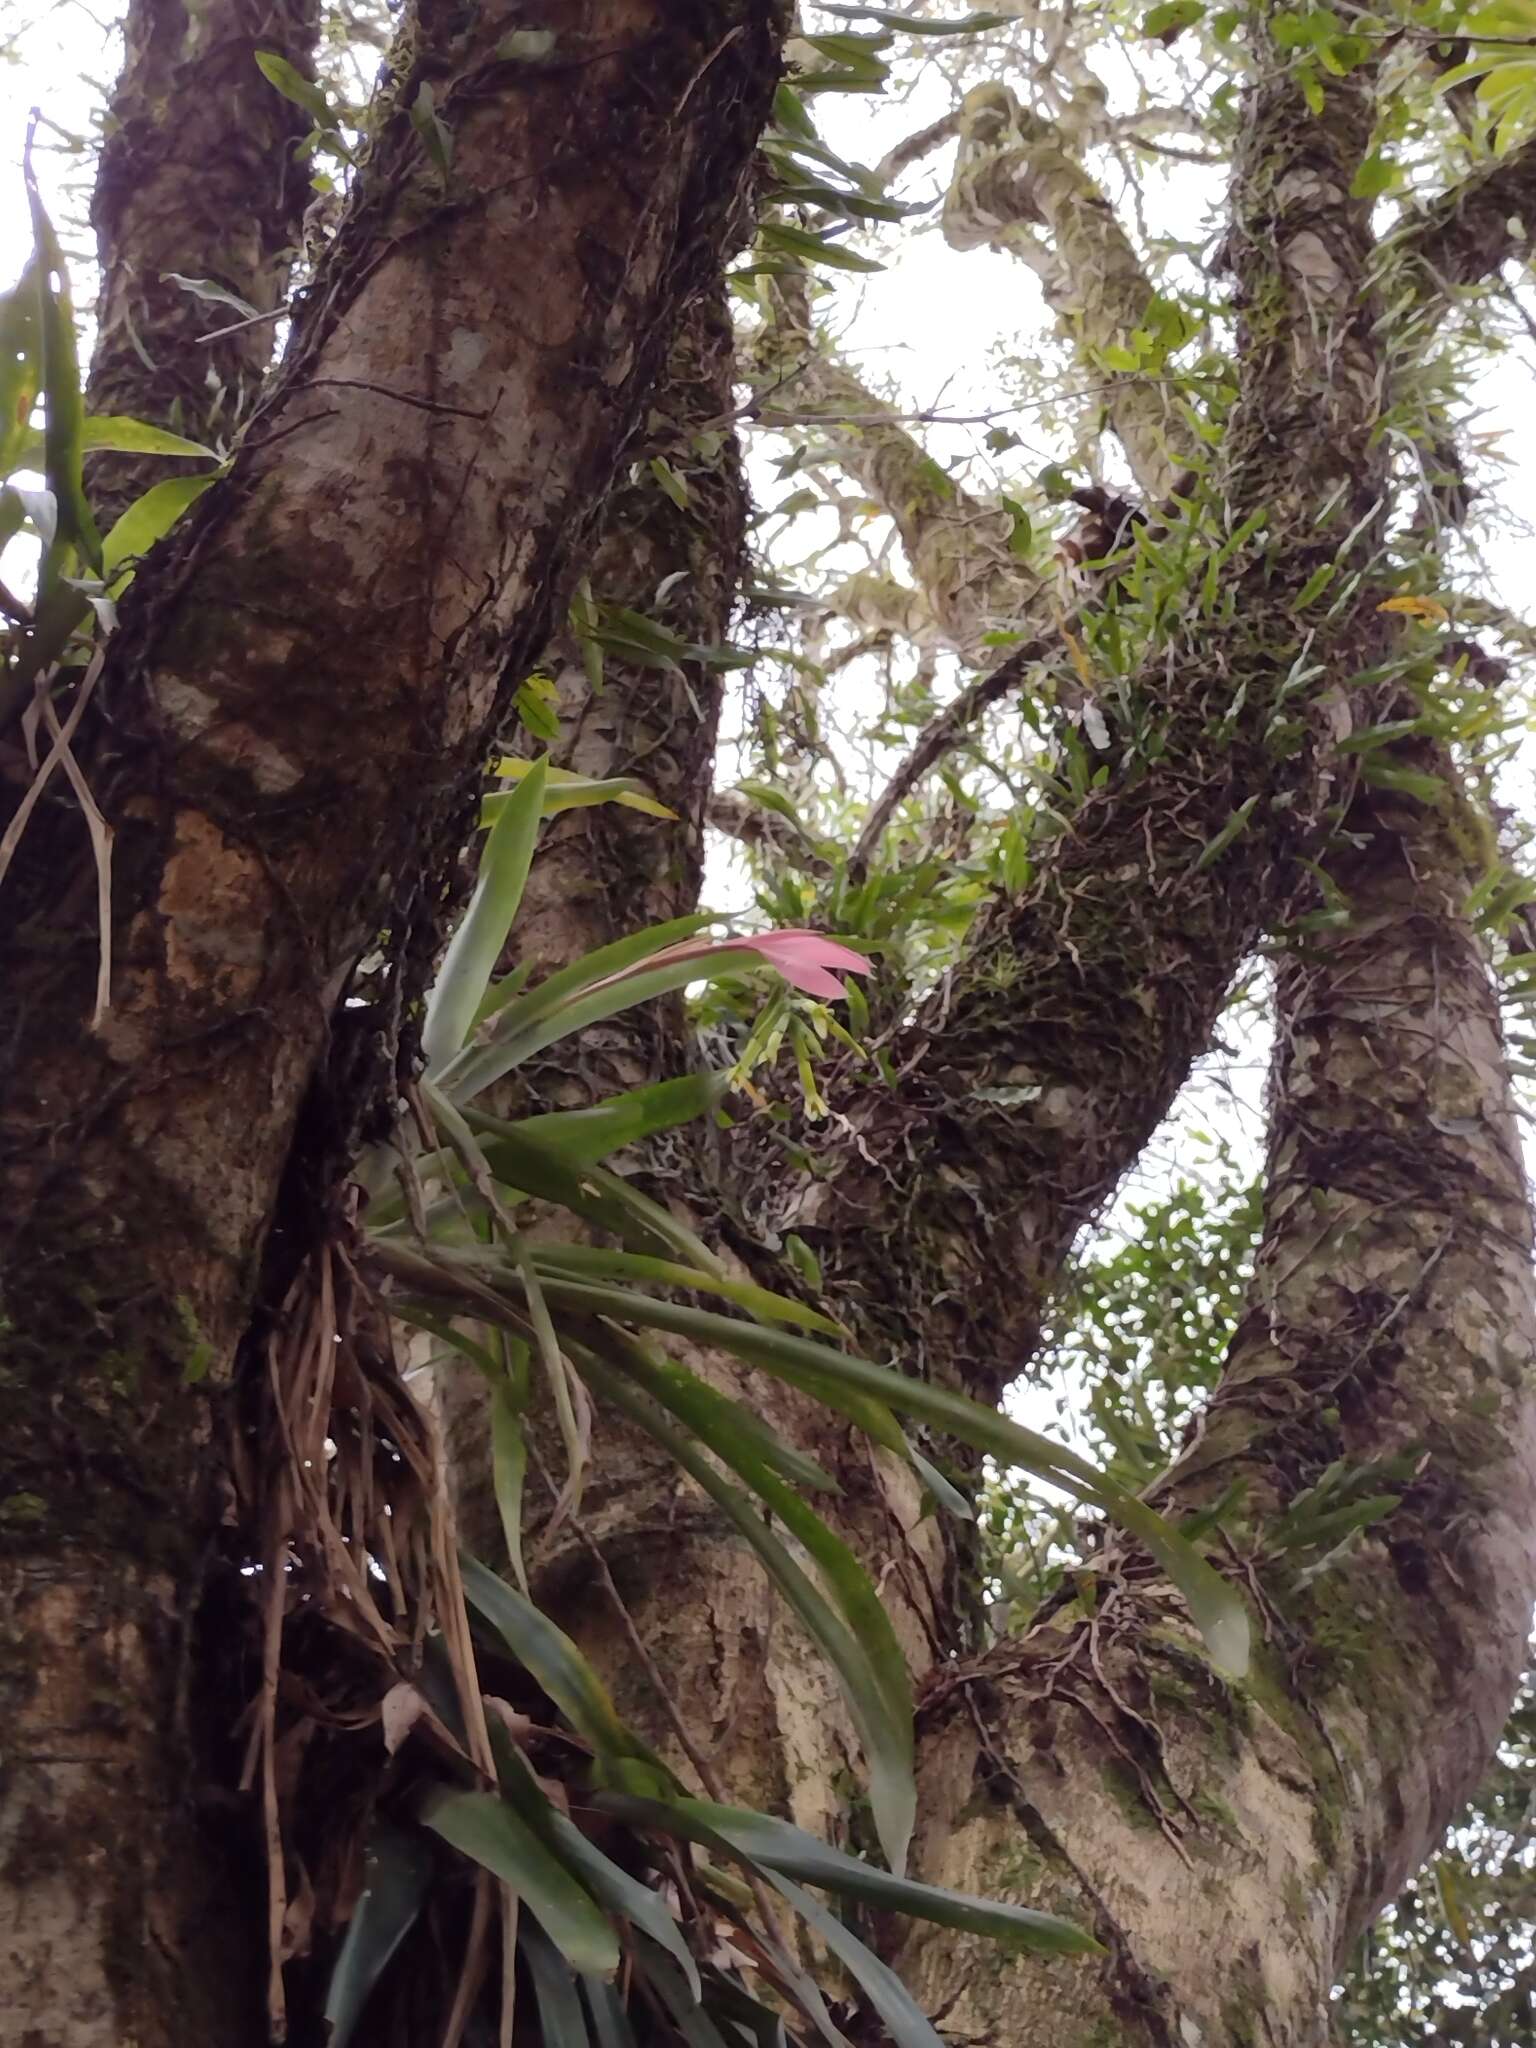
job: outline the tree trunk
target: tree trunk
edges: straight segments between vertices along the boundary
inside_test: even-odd
[[[20,1605],[6,1670],[18,1672],[5,1798],[18,1840],[28,1812],[80,1815],[53,1741],[102,1662],[148,1678],[109,1744],[105,1768],[153,1795],[185,1792],[177,1675],[217,1506],[212,1414],[228,1382],[302,1101],[355,1012],[332,1013],[357,957],[387,926],[396,1001],[410,999],[412,921],[430,919],[507,676],[529,668],[686,297],[713,272],[726,212],[774,87],[777,19],[757,0],[727,10],[591,0],[559,32],[571,61],[545,66],[497,59],[517,11],[421,12],[416,46],[276,384],[232,474],[134,586],[75,749],[115,830],[112,1004],[92,1027],[96,890],[82,826],[67,806],[38,811],[11,872],[0,968],[11,1010],[0,1126],[7,1551],[22,1584],[51,1590]],[[195,2005],[228,1981],[201,1883],[187,1896],[161,1881],[164,1868],[201,1869],[196,1826],[184,1796],[123,1828],[127,1854],[75,1855],[49,1911],[21,1854],[0,1892],[13,1984],[0,2039],[141,2045],[213,2036]],[[385,1065],[311,1097],[304,1181],[291,1180],[275,1257],[290,1256],[353,1140],[358,1091],[394,1083]],[[408,113],[427,74],[455,143],[447,190]],[[67,1898],[77,1938],[102,1968],[60,1982],[37,1961]],[[180,1950],[183,2001],[164,1996],[159,1957]],[[106,1645],[92,1617],[122,1616]]]
[[[5,2048],[153,2048],[225,2038],[259,2007],[248,1902],[194,1816],[198,1748],[227,1705],[197,1697],[188,1634],[217,1529],[218,1432],[272,1217],[266,1291],[313,1234],[363,1114],[396,1084],[398,1036],[489,738],[546,637],[685,298],[707,277],[774,78],[772,11],[587,0],[550,66],[501,56],[516,10],[466,20],[430,2],[358,192],[233,477],[136,584],[78,750],[117,835],[111,1008],[88,1030],[94,877],[75,815],[42,808],[10,877],[0,974],[14,998],[0,1117],[0,1379],[10,1400],[0,1526],[7,1751],[0,1829]],[[1530,1237],[1492,988],[1467,923],[1460,812],[1364,788],[1331,865],[1355,918],[1283,967],[1265,1248],[1223,1384],[1162,1494],[1171,1515],[1225,1502],[1215,1554],[1259,1600],[1265,1643],[1245,1685],[1215,1677],[1173,1592],[1131,1546],[1108,1541],[1028,1637],[968,1656],[960,1573],[910,1474],[789,1391],[696,1359],[838,1477],[828,1516],[877,1574],[923,1692],[919,1873],[1085,1916],[1105,1958],[1043,1965],[905,1927],[880,1930],[887,1951],[948,2029],[1029,2048],[1311,2048],[1352,1935],[1431,1842],[1492,1743],[1525,1648],[1536,1516]],[[726,1152],[732,1186],[679,1188],[729,1244],[734,1203],[813,1237],[859,1344],[989,1395],[1022,1363],[1056,1262],[1155,1123],[1211,1028],[1232,968],[1291,890],[1331,773],[1342,685],[1380,636],[1368,598],[1309,643],[1326,676],[1296,683],[1301,592],[1352,531],[1365,565],[1382,473],[1365,206],[1346,197],[1373,125],[1364,82],[1330,79],[1327,116],[1297,134],[1296,85],[1272,67],[1252,92],[1236,190],[1233,259],[1249,317],[1222,485],[1234,519],[1265,508],[1268,534],[1232,562],[1227,613],[1188,621],[1136,682],[1145,719],[1021,899],[992,906],[949,990],[894,1042],[899,1086],[850,1096],[817,1175],[786,1187],[780,1153]],[[690,1490],[651,1474],[589,1503],[590,1535],[536,1560],[553,1610],[606,1667],[623,1710],[667,1739],[657,1677],[726,1788],[858,1842],[852,1739],[826,1677]],[[692,891],[708,698],[687,723],[674,681],[590,703],[566,666],[576,765],[641,771],[685,813],[678,833],[625,843],[622,816],[563,828],[528,905],[524,944],[546,962],[574,947],[555,927],[564,886],[598,868],[579,944]],[[1373,1475],[1395,1511],[1312,1577],[1305,1492],[1331,1470],[1412,1456]],[[649,518],[615,540],[636,596],[698,538],[681,528],[652,550]],[[676,1049],[649,1037],[602,1043],[583,1088],[648,1076]],[[445,180],[407,116],[425,79],[455,144]],[[359,952],[387,954],[383,996],[338,1009]],[[714,638],[727,593],[713,570],[677,602]],[[713,407],[726,369],[707,311],[695,399]],[[607,1595],[608,1573],[651,1654],[647,1672]]]
[[[277,55],[305,76],[312,70],[319,15],[315,0],[218,0],[200,7],[173,0],[135,0],[125,19],[126,62],[110,105],[92,209],[101,267],[97,338],[87,393],[93,413],[135,417],[205,443],[230,444],[250,416],[271,359],[275,323],[269,316],[249,323],[231,306],[196,295],[174,282],[174,276],[213,283],[265,316],[282,307],[311,189],[308,167],[292,153],[311,123],[302,110],[275,89],[255,64],[258,51]],[[93,507],[103,532],[134,497],[166,473],[165,459],[105,454],[93,458],[89,475]],[[202,337],[234,326],[213,342]]]
[[[1352,923],[1283,965],[1263,1239],[1249,1305],[1218,1390],[1156,1502],[1175,1516],[1243,1487],[1223,1522],[1229,1554],[1263,1598],[1264,1639],[1248,1682],[1230,1689],[1214,1678],[1156,1579],[1115,1541],[1090,1560],[1093,1594],[969,1668],[936,1674],[924,1719],[921,1864],[926,1876],[1088,1913],[1110,1954],[1104,1964],[1021,1969],[925,1930],[892,1945],[921,2002],[971,2037],[1006,2027],[1011,2042],[1313,2048],[1327,2040],[1329,1994],[1359,1933],[1431,1849],[1486,1764],[1523,1670],[1536,1572],[1536,1325],[1530,1221],[1493,983],[1461,908],[1471,878],[1450,765],[1422,748],[1408,765],[1443,773],[1445,808],[1365,789],[1350,810],[1333,871],[1352,903]],[[1307,1582],[1338,1533],[1303,1542],[1304,1494],[1337,1459],[1402,1500],[1385,1519]],[[1291,1504],[1297,1541],[1287,1549],[1276,1520]],[[1405,1457],[1411,1478],[1370,1468]]]

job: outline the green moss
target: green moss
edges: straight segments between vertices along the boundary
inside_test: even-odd
[[[1100,1773],[1102,1781],[1115,1805],[1126,1819],[1137,1828],[1154,1829],[1158,1826],[1156,1817],[1134,1772],[1118,1760],[1104,1766]]]
[[[1234,1839],[1239,1839],[1242,1833],[1236,1814],[1229,1804],[1217,1795],[1209,1792],[1202,1792],[1192,1801],[1196,1811],[1204,1820]]]
[[[192,1385],[206,1378],[216,1359],[216,1351],[203,1334],[190,1300],[185,1295],[177,1295],[174,1306],[176,1317],[185,1341],[185,1350],[182,1374],[185,1384]]]

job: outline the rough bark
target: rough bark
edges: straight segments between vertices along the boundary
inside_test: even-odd
[[[1536,143],[1528,142],[1449,189],[1401,230],[1397,243],[1402,259],[1423,269],[1423,291],[1438,302],[1447,288],[1464,287],[1483,281],[1516,255],[1529,258],[1532,216],[1536,216]]]
[[[933,1683],[923,1734],[926,1874],[1073,1905],[1091,1914],[1109,1953],[1104,1963],[1029,1970],[917,1933],[896,1950],[921,2000],[970,2037],[1005,2029],[1014,2043],[1311,2048],[1329,2038],[1328,1995],[1360,1931],[1432,1848],[1489,1757],[1523,1669],[1536,1569],[1536,1325],[1530,1219],[1491,975],[1460,909],[1475,868],[1446,762],[1424,749],[1410,764],[1445,776],[1444,807],[1365,790],[1350,810],[1334,868],[1352,903],[1352,923],[1283,964],[1263,1240],[1250,1300],[1218,1390],[1156,1500],[1174,1516],[1244,1487],[1225,1524],[1231,1561],[1263,1595],[1264,1641],[1248,1683],[1222,1686],[1169,1610],[1165,1589],[1115,1543],[1090,1562],[1098,1592],[1089,1617],[1069,1603],[1025,1638]],[[1339,1458],[1354,1467],[1407,1454],[1419,1461],[1395,1511],[1308,1584],[1298,1566],[1315,1565],[1328,1543],[1287,1556],[1273,1540],[1273,1518]]]
[[[541,667],[557,682],[561,737],[551,751],[556,764],[591,777],[638,776],[677,816],[671,821],[613,806],[568,812],[545,830],[509,950],[536,978],[627,932],[686,915],[697,907],[703,868],[703,827],[726,671],[706,658],[642,667],[608,651],[600,690],[592,690],[579,647],[567,631],[547,650]],[[585,574],[595,601],[650,617],[690,645],[715,650],[727,646],[744,562],[747,500],[733,420],[733,339],[723,284],[718,280],[690,301],[626,465],[604,506],[603,527]],[[623,1014],[580,1040],[581,1073],[570,1071],[569,1054],[530,1070],[535,1091],[563,1101],[595,1097],[676,1070],[680,1055],[680,1002]],[[649,466],[665,462],[686,500],[679,505]],[[538,750],[526,733],[515,742],[520,752]]]
[[[335,1031],[331,1012],[357,958],[384,927],[397,960],[453,845],[507,674],[526,673],[686,297],[712,273],[729,197],[762,124],[775,73],[775,11],[592,0],[561,25],[559,58],[544,66],[496,59],[517,11],[425,8],[351,209],[319,274],[284,371],[226,483],[136,583],[76,747],[115,832],[112,1005],[93,1030],[94,884],[82,825],[64,805],[38,812],[10,874],[0,961],[9,1014],[0,1146],[4,1223],[0,1364],[8,1396],[4,1538],[19,1570],[56,1585],[60,1612],[126,1614],[113,1655],[150,1678],[110,1765],[153,1787],[176,1780],[178,1659],[151,1651],[143,1586],[183,1629],[213,1518],[208,1411],[228,1378],[301,1104]],[[6,2003],[0,2039],[157,2045],[219,2032],[182,2002],[224,1987],[221,1961],[158,1882],[166,1861],[200,1863],[190,1811],[179,1805],[113,1857],[82,1860],[56,1879],[103,1964]],[[6,1796],[20,1813],[78,1811],[43,1705],[12,1723],[37,1739],[8,1745]],[[30,1700],[78,1697],[102,1648],[93,1630],[44,1632],[36,1603],[18,1646]],[[456,142],[447,190],[406,111],[427,76]],[[23,1878],[5,1884],[13,1982],[34,1983]],[[319,1186],[347,1138],[320,1098],[306,1160]]]
[[[283,305],[311,188],[308,168],[292,152],[311,124],[303,111],[276,91],[255,65],[257,51],[275,53],[304,75],[311,73],[319,17],[315,0],[217,0],[201,8],[175,0],[136,0],[125,16],[126,63],[111,100],[92,209],[101,269],[97,340],[87,395],[92,412],[133,416],[211,445],[229,444],[252,410],[273,352],[274,321],[263,320],[206,342],[202,336],[241,321],[239,313],[182,290],[168,274],[213,281],[264,315]],[[168,472],[165,460],[104,453],[90,463],[90,493],[103,531],[140,492]]]
[[[704,660],[668,668],[633,665],[608,652],[600,691],[592,690],[579,646],[568,631],[556,637],[540,665],[557,682],[561,737],[550,749],[556,764],[595,777],[637,775],[677,816],[673,822],[611,806],[570,812],[545,828],[507,952],[537,980],[603,943],[695,910],[702,876],[703,830],[724,675]],[[722,280],[716,279],[687,307],[624,472],[609,493],[586,577],[595,603],[652,615],[689,644],[715,648],[728,640],[745,547],[747,498],[731,416],[733,350]],[[496,1105],[505,1113],[578,1106],[684,1069],[688,1055],[681,997],[627,1011],[553,1047],[509,1078]],[[488,1411],[483,1381],[449,1362],[437,1386],[461,1529],[470,1548],[487,1557],[501,1556],[502,1538],[490,1473]],[[671,1472],[645,1439],[604,1417],[587,1518],[600,1530],[613,1504],[638,1526],[672,1490]],[[688,502],[679,506],[648,468],[658,455],[682,478]],[[692,1165],[685,1132],[681,1158],[662,1145],[649,1148],[649,1164],[664,1172]],[[579,1544],[569,1525],[556,1546],[561,1571],[580,1564]],[[538,1530],[547,1502],[530,1496],[534,1569],[544,1569]],[[527,752],[537,745],[525,732],[515,743]]]

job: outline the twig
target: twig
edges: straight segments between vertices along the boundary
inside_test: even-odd
[[[280,319],[290,311],[291,301],[285,301],[269,311],[255,313],[248,317],[196,336],[195,340],[200,343],[207,343],[247,329],[255,325]]]
[[[861,878],[895,810],[943,756],[954,748],[984,711],[1018,686],[1029,669],[1049,659],[1059,643],[1057,634],[1041,634],[1019,646],[994,669],[972,682],[928,724],[869,812],[849,860],[849,875],[855,881]]]

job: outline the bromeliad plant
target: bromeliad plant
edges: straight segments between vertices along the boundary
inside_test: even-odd
[[[467,2018],[499,1917],[504,2039],[514,1995],[532,1992],[546,2040],[614,2048],[658,2034],[718,2048],[743,2028],[766,2045],[793,2031],[841,2040],[822,1998],[785,1945],[770,1893],[805,1923],[902,2048],[938,2048],[935,2032],[898,1981],[841,1920],[802,1888],[1058,1952],[1093,1949],[1089,1934],[1049,1914],[949,1893],[903,1875],[915,1808],[910,1677],[894,1631],[860,1562],[809,1501],[834,1483],[801,1451],[660,1347],[667,1337],[733,1357],[819,1399],[912,1465],[938,1502],[963,1514],[968,1506],[908,1442],[897,1417],[905,1413],[1068,1488],[1121,1521],[1180,1586],[1220,1668],[1242,1669],[1248,1623],[1239,1599],[1175,1530],[1072,1453],[959,1396],[838,1348],[838,1327],[813,1307],[736,1278],[697,1235],[607,1162],[615,1152],[710,1109],[728,1084],[709,1074],[659,1082],[579,1110],[506,1119],[483,1106],[485,1092],[554,1042],[655,995],[765,967],[818,1000],[842,996],[836,975],[868,964],[838,941],[800,930],[712,940],[704,916],[680,920],[602,948],[529,989],[521,971],[497,978],[544,817],[575,802],[644,799],[638,785],[586,785],[539,762],[488,803],[479,881],[424,1011],[423,1068],[406,1121],[356,1169],[366,1208],[345,1273],[396,1320],[424,1331],[489,1386],[494,1474],[512,1580],[443,1552],[440,1518],[393,1499],[387,1518],[333,1462],[319,1524],[266,1545],[273,1561],[288,1547],[347,1575],[351,1605],[373,1598],[360,1557],[390,1581],[405,1541],[421,1545],[416,1583],[431,1583],[435,1631],[407,1622],[424,1604],[399,1601],[373,1632],[398,1676],[382,1707],[393,1776],[370,1821],[366,1882],[329,1982],[333,2042],[347,2041],[402,1940],[429,1915],[435,1884],[475,1876],[471,1958],[452,1993],[457,2025]],[[837,1674],[866,1755],[872,1820],[888,1869],[841,1852],[776,1818],[693,1797],[657,1753],[626,1725],[577,1647],[536,1605],[521,1555],[526,1424],[537,1401],[557,1423],[567,1462],[555,1516],[578,1510],[594,1405],[607,1404],[661,1444],[749,1546]],[[336,1281],[306,1282],[298,1372],[273,1364],[285,1414],[317,1413],[312,1373],[361,1355],[322,1296]],[[402,1465],[433,1468],[427,1430],[394,1414]],[[556,1208],[572,1218],[584,1242],[552,1244],[527,1221]],[[275,1568],[266,1593],[293,1613],[296,1591]],[[619,1828],[623,1860],[599,1846]]]

